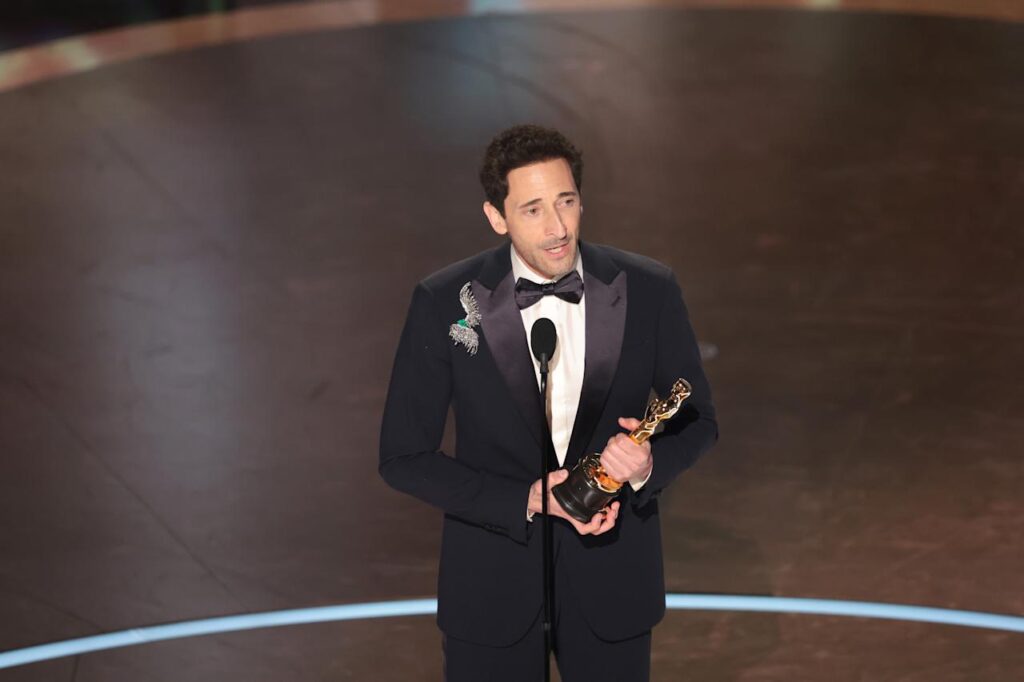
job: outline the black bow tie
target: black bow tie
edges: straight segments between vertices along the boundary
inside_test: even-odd
[[[524,278],[519,278],[516,283],[514,293],[516,302],[520,310],[527,308],[536,303],[546,295],[554,295],[561,299],[574,304],[580,303],[583,293],[583,282],[578,271],[574,270],[553,283],[539,284]]]

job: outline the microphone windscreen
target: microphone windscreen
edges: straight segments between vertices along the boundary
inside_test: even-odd
[[[533,325],[531,331],[531,347],[533,355],[540,361],[544,355],[549,361],[553,356],[557,342],[557,335],[555,327],[552,321],[548,318],[540,318]]]

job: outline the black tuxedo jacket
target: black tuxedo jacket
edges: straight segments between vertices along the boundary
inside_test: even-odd
[[[526,520],[529,487],[539,476],[545,419],[523,322],[513,296],[510,242],[454,264],[424,279],[415,289],[397,352],[383,416],[379,471],[390,485],[444,510],[440,565],[438,625],[455,638],[496,646],[514,643],[530,628],[542,605],[541,523]],[[710,391],[680,289],[670,269],[653,260],[609,247],[581,242],[586,307],[586,349],[583,388],[565,463],[569,468],[586,452],[602,450],[611,436],[622,431],[615,420],[622,415],[642,418],[652,389],[664,397],[677,377],[688,379],[694,391],[677,415],[651,440],[654,465],[650,479],[638,493],[625,485],[617,527],[601,536],[579,536],[564,522],[558,560],[570,572],[573,591],[583,596],[584,614],[595,633],[607,640],[625,639],[649,629],[663,617],[665,596],[657,495],[716,441],[718,432]],[[449,326],[465,316],[458,292],[469,281],[481,313],[478,352],[474,355],[448,337]],[[456,434],[454,458],[439,450],[449,405],[453,406]]]

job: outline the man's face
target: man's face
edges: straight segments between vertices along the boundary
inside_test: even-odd
[[[496,233],[509,236],[518,254],[532,270],[548,279],[557,279],[574,269],[578,246],[579,227],[582,210],[580,196],[567,161],[560,158],[513,169],[507,176],[509,191],[504,204],[505,216],[487,201],[483,210]]]

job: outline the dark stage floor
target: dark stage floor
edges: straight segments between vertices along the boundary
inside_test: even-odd
[[[945,18],[789,11],[640,11],[447,20],[280,37],[135,61],[0,94],[0,650],[144,625],[225,614],[434,595],[440,514],[389,490],[376,474],[377,430],[392,357],[414,282],[444,264],[497,243],[481,213],[476,168],[489,135],[513,122],[535,121],[563,128],[586,153],[584,237],[658,257],[676,269],[708,360],[723,435],[716,449],[667,493],[662,509],[670,590],[866,600],[1024,614],[1024,381],[1024,25]],[[655,634],[654,680],[1005,682],[1021,678],[1022,635],[945,626],[796,615],[671,612]],[[0,671],[7,681],[439,680],[439,638],[430,616],[241,632],[120,649]]]

